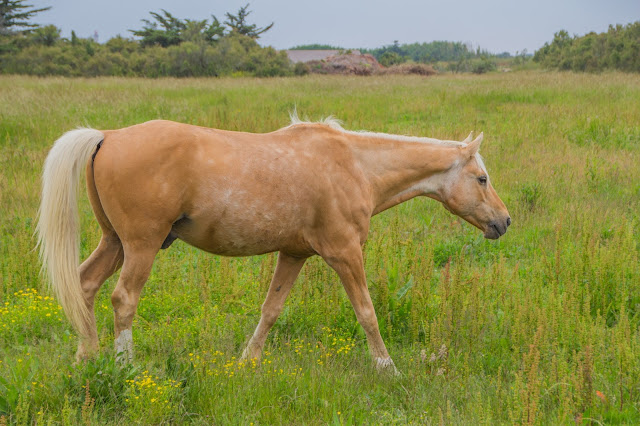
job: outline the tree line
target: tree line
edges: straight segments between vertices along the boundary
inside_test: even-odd
[[[249,3],[234,13],[226,13],[222,22],[213,14],[210,19],[199,20],[181,19],[165,10],[150,13],[149,19],[142,19],[142,28],[129,31],[138,39],[133,39],[117,36],[101,44],[91,38],[79,38],[72,30],[70,39],[61,37],[61,30],[53,25],[40,26],[31,22],[34,16],[51,8],[38,8],[25,4],[25,0],[0,0],[0,73],[41,75],[179,77],[236,75],[259,76],[282,76],[307,73],[310,69],[302,64],[292,65],[285,53],[258,44],[259,37],[273,27],[274,23],[261,27],[249,22]],[[607,32],[598,34],[594,32],[581,36],[571,36],[564,30],[555,33],[553,40],[534,53],[533,60],[539,66],[552,69],[597,72],[608,69],[636,72],[640,72],[640,21],[626,25],[610,26]],[[529,61],[525,51],[513,57],[507,52],[496,55],[461,42],[437,41],[426,43],[400,44],[396,41],[390,45],[373,49],[359,49],[364,53],[371,53],[384,67],[408,62],[433,64],[441,71],[482,73],[495,70],[497,59],[507,59],[517,66]],[[316,44],[296,47],[292,49],[326,49],[347,50],[332,46]]]
[[[496,69],[495,58],[499,56],[492,54],[485,50],[478,48],[474,50],[469,44],[449,41],[437,41],[421,43],[401,44],[396,40],[392,45],[379,48],[364,50],[377,58],[382,65],[389,66],[409,62],[435,64],[441,69],[454,72],[467,72],[482,73]]]
[[[540,49],[536,51],[533,59],[544,67],[554,69],[593,72],[599,72],[605,70],[612,69],[630,72],[640,72],[640,21],[624,25],[610,25],[607,32],[599,33],[592,32],[582,36],[571,36],[564,30],[555,33],[552,43],[547,43]]]
[[[258,38],[273,27],[274,23],[262,28],[249,22],[249,3],[236,13],[226,13],[223,23],[213,14],[211,19],[199,20],[181,19],[164,10],[150,13],[150,19],[144,19],[142,28],[130,31],[140,39],[135,40],[117,36],[101,44],[90,38],[80,38],[72,31],[70,39],[62,38],[60,29],[52,25],[38,26],[29,21],[34,15],[50,8],[34,8],[20,0],[0,0],[0,72],[18,74],[80,76],[108,76],[183,77],[237,75],[262,76],[280,76],[293,74],[295,70],[284,52],[279,52],[270,47],[261,47],[257,42]]]

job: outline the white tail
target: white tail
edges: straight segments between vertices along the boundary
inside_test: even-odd
[[[67,132],[55,142],[45,161],[42,179],[42,192],[37,229],[39,250],[43,269],[47,274],[52,287],[69,320],[80,335],[84,336],[88,335],[88,323],[90,316],[82,289],[78,270],[79,258],[79,224],[77,200],[80,177],[97,146],[104,138],[103,132],[92,129],[81,128]]]

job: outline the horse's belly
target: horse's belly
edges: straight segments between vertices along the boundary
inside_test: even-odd
[[[217,232],[216,234],[205,237],[195,236],[187,234],[183,236],[178,237],[187,243],[210,253],[227,256],[248,256],[266,253],[280,250],[280,245],[277,240],[273,239],[265,238],[265,236],[258,237],[254,235],[248,235],[241,232],[236,232],[232,234],[224,232]]]
[[[194,239],[187,237],[178,237],[187,243],[202,250],[218,255],[238,257],[243,256],[249,256],[278,251],[279,249],[276,244],[267,244],[255,241],[230,241],[215,239],[211,239],[207,241],[199,239]]]
[[[213,221],[201,220],[195,220],[182,224],[172,230],[179,238],[187,243],[210,253],[227,256],[248,256],[277,251],[285,249],[290,252],[305,253],[311,249],[303,242],[302,233],[298,227],[284,227],[282,223],[267,221],[256,221],[247,215],[242,216],[232,216]]]

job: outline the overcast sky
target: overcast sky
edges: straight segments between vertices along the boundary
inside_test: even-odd
[[[369,48],[392,44],[395,39],[401,43],[426,42],[441,40],[469,42],[495,53],[527,50],[532,53],[553,37],[553,33],[561,29],[581,35],[591,31],[604,32],[610,24],[625,24],[640,20],[640,0],[453,0],[423,1],[395,0],[323,0],[319,1],[253,0],[250,6],[249,22],[264,26],[274,22],[274,27],[260,38],[260,44],[282,49],[302,44],[315,43],[329,44],[347,48],[365,47]],[[64,37],[69,37],[72,29],[81,37],[92,36],[96,30],[101,43],[118,34],[131,38],[130,29],[142,28],[141,19],[150,17],[148,12],[165,9],[180,18],[207,19],[213,14],[223,21],[225,12],[235,13],[248,0],[216,2],[201,0],[101,0],[32,0],[25,3],[37,6],[52,6],[51,10],[40,14],[34,21],[41,24],[53,24],[62,29]]]

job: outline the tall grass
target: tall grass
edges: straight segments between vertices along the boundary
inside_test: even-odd
[[[0,420],[9,424],[57,422],[106,424],[171,422],[264,424],[283,423],[515,423],[538,424],[581,422],[640,423],[640,130],[640,77],[621,74],[516,73],[482,76],[333,78],[149,80],[0,77]],[[68,322],[41,282],[33,236],[41,167],[52,141],[65,131],[84,124],[103,129],[118,128],[157,118],[234,130],[265,132],[284,126],[292,108],[313,119],[332,114],[343,120],[346,128],[463,140],[470,130],[486,132],[482,151],[495,187],[509,209],[514,223],[505,237],[493,243],[430,200],[418,198],[375,217],[365,249],[366,270],[383,337],[402,377],[377,376],[368,355],[365,338],[336,275],[317,257],[307,262],[268,340],[263,362],[242,364],[237,359],[259,319],[259,310],[275,265],[275,255],[235,259],[215,257],[178,242],[158,256],[134,320],[135,364],[120,369],[114,362],[112,313],[109,298],[117,277],[108,280],[95,300],[102,353],[97,359],[72,367],[76,341]],[[84,259],[98,243],[100,234],[85,196],[80,204],[82,226],[81,251]]]

